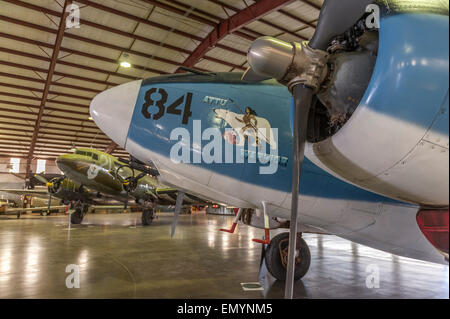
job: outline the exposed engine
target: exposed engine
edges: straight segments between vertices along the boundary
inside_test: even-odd
[[[269,37],[258,38],[252,45],[248,54],[249,68],[242,79],[252,82],[273,78],[288,88],[293,96],[294,104],[292,122],[294,140],[308,142],[304,153],[312,162],[335,176],[360,187],[392,198],[426,207],[448,207],[448,104],[448,2],[415,0],[406,2],[389,1],[381,7],[382,13],[378,29],[371,29],[366,20],[367,14],[360,15],[357,23],[347,25],[331,18],[333,10],[340,10],[339,6],[331,8],[331,1],[326,14],[330,13],[327,22],[317,27],[316,34],[309,42],[290,43]],[[304,143],[293,143],[300,148]],[[361,12],[355,9],[355,15]]]
[[[330,56],[328,60],[327,67],[328,73],[320,88],[311,110],[308,129],[308,141],[314,143],[321,141],[335,134],[348,120],[352,115],[358,106],[369,84],[376,62],[378,50],[378,31],[367,30],[362,19],[358,24],[344,34],[333,40],[328,50]]]

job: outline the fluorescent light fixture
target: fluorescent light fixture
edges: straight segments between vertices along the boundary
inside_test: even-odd
[[[93,120],[93,118],[91,117],[87,118],[90,120]]]
[[[131,64],[130,63],[126,61],[122,61],[121,63],[120,61],[120,66],[126,68],[130,68],[131,66]]]

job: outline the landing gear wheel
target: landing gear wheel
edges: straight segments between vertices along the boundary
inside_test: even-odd
[[[71,214],[71,223],[74,224],[81,224],[83,219],[87,212],[87,209],[82,209],[81,207],[77,207],[74,213]]]
[[[41,216],[46,216],[50,214],[50,211],[45,210],[41,212]]]
[[[272,276],[278,280],[282,281],[286,281],[286,267],[288,258],[289,238],[289,233],[283,233],[274,237],[266,249],[265,256],[266,265],[269,272]],[[299,280],[306,275],[310,265],[311,257],[308,245],[307,244],[298,234],[296,246],[297,250],[296,254],[294,280]]]
[[[146,209],[142,212],[141,221],[142,219],[142,224],[143,226],[147,226],[151,225],[152,222],[154,217],[154,210],[152,209]]]
[[[182,207],[180,214],[185,215],[191,214],[191,207]]]

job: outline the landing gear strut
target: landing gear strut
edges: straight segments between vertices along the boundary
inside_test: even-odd
[[[88,211],[89,206],[85,204],[81,204],[79,205],[75,205],[75,213],[74,211],[71,215],[71,223],[74,224],[81,224],[83,219],[87,213]]]
[[[152,208],[148,208],[143,210],[141,218],[143,227],[144,226],[150,226],[154,218],[154,209]]]
[[[286,281],[286,268],[288,259],[289,237],[289,233],[283,233],[273,237],[265,252],[265,260],[267,269],[272,276],[278,280],[282,281]],[[295,269],[294,280],[298,280],[305,276],[310,266],[311,256],[308,246],[301,236],[301,233],[297,233],[297,239],[295,265]]]

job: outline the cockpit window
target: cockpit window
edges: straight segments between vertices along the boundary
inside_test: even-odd
[[[75,153],[76,154],[84,156],[87,156],[93,158],[94,160],[98,160],[98,154],[90,152],[80,151],[82,150],[76,150]]]

